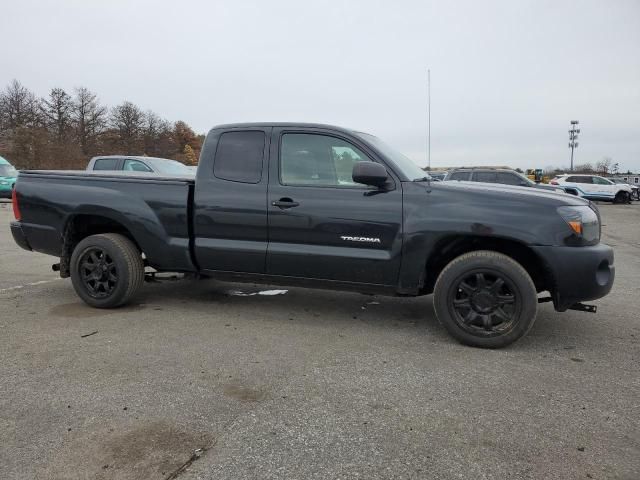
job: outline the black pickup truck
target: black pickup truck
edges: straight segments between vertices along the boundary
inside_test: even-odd
[[[372,135],[326,125],[289,123],[229,124],[212,128],[205,141],[196,177],[168,177],[108,172],[62,171],[21,171],[12,197],[16,221],[10,225],[15,240],[22,248],[60,257],[54,268],[63,277],[70,276],[77,294],[89,305],[101,308],[117,307],[132,299],[143,283],[146,265],[158,271],[184,272],[227,280],[351,290],[360,292],[412,296],[434,293],[434,306],[438,319],[457,340],[469,345],[493,348],[505,346],[526,334],[534,322],[539,301],[552,300],[556,310],[596,310],[579,302],[600,298],[610,291],[614,279],[613,250],[600,242],[600,219],[597,207],[575,196],[515,187],[434,182],[411,161]]]

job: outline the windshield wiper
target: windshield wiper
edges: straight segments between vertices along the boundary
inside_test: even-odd
[[[429,176],[423,176],[425,177],[420,177],[412,180],[412,182],[420,182],[431,181],[431,177]]]

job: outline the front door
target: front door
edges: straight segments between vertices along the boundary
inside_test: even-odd
[[[204,150],[215,156],[212,162],[207,158],[199,168],[194,201],[194,230],[196,260],[201,270],[253,273],[264,273],[267,244],[267,211],[266,202],[268,177],[266,169],[271,127],[214,132],[209,133]]]
[[[274,130],[272,135],[268,199],[269,239],[266,274],[379,285],[396,285],[400,265],[402,242],[402,184],[392,176],[389,188],[385,190],[354,183],[352,179],[352,166],[359,161],[378,161],[365,145],[329,131],[279,128]]]
[[[617,189],[615,184],[604,178],[595,176],[591,178],[593,183],[594,194],[602,198],[610,198],[614,197]]]

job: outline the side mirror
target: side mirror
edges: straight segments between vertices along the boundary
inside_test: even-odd
[[[352,171],[352,178],[354,182],[367,185],[379,187],[383,187],[386,183],[388,179],[388,174],[386,168],[381,164],[369,161],[360,161],[355,164]]]

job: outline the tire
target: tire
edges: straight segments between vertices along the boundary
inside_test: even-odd
[[[628,196],[626,192],[622,191],[618,191],[615,196],[613,202],[615,204],[627,203],[628,201]]]
[[[73,286],[78,296],[87,304],[96,308],[113,308],[123,305],[131,300],[139,290],[144,281],[144,263],[140,252],[134,243],[123,235],[113,233],[91,235],[78,243],[71,256],[70,271]]]
[[[452,336],[462,344],[483,348],[503,348],[527,334],[534,324],[538,305],[536,288],[531,278],[521,265],[506,255],[492,251],[481,250],[464,254],[454,259],[443,269],[436,282],[434,290],[434,308],[438,320]]]

